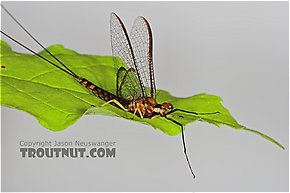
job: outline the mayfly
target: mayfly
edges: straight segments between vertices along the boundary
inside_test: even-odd
[[[111,43],[114,63],[116,71],[116,92],[114,93],[109,92],[98,86],[86,79],[81,77],[76,74],[50,52],[23,27],[9,12],[2,4],[1,6],[3,9],[30,37],[50,55],[60,64],[56,64],[42,56],[2,31],[0,32],[10,39],[39,57],[72,77],[96,96],[105,101],[102,106],[109,104],[132,114],[132,119],[136,116],[146,119],[153,119],[157,117],[162,117],[180,126],[181,130],[181,134],[184,152],[189,168],[194,178],[195,176],[187,154],[184,133],[184,129],[183,125],[174,119],[173,113],[179,111],[185,113],[197,115],[205,115],[216,114],[220,112],[208,112],[198,113],[176,108],[173,108],[172,104],[165,102],[161,104],[157,103],[156,98],[156,90],[153,65],[153,56],[152,47],[153,43],[152,36],[152,32],[148,21],[142,16],[137,17],[132,28],[130,35],[128,33],[122,21],[115,13],[111,13],[111,21],[110,25],[111,37]]]

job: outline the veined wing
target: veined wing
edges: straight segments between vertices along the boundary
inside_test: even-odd
[[[132,99],[136,99],[141,96],[145,96],[145,92],[141,77],[136,64],[135,54],[131,45],[129,37],[124,25],[119,17],[115,13],[111,13],[111,23],[110,27],[111,33],[111,41],[112,51],[114,58],[114,64],[116,69],[117,77],[117,91],[116,95],[123,98]]]
[[[145,93],[146,96],[150,96],[154,98],[156,97],[156,90],[154,74],[153,63],[153,52],[152,54],[153,45],[152,32],[149,23],[144,17],[140,16],[135,20],[135,21],[130,34],[130,40],[134,51],[136,64],[137,64],[137,70],[139,71],[141,79],[142,82],[145,87]]]

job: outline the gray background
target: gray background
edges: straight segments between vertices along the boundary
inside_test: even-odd
[[[197,179],[193,180],[184,157],[180,135],[171,137],[148,126],[117,118],[101,116],[84,116],[74,125],[64,131],[55,133],[40,126],[35,118],[23,112],[3,107],[2,112],[2,191],[288,191],[288,118],[288,2],[72,2],[4,2],[4,4],[36,38],[45,45],[61,44],[80,53],[103,55],[111,55],[109,33],[109,22],[110,12],[114,11],[121,17],[129,30],[135,18],[140,15],[145,16],[152,26],[154,38],[154,61],[157,87],[168,91],[175,96],[185,97],[204,92],[221,96],[224,100],[223,104],[240,123],[250,128],[257,129],[275,138],[286,147],[285,152],[275,145],[252,133],[237,130],[224,126],[219,127],[199,122],[188,125],[185,133],[188,151]],[[33,159],[20,159],[18,140],[102,140],[117,141],[117,159]],[[2,13],[2,29],[22,42],[36,50],[41,51],[6,14]],[[25,52],[18,46],[8,41],[14,50]]]

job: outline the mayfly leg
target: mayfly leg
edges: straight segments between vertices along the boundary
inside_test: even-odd
[[[167,113],[165,114],[167,115],[171,114],[177,111],[178,111],[191,114],[198,115],[211,115],[221,113],[217,111],[216,112],[208,113],[199,113],[185,110],[179,109],[175,108],[177,109],[172,109],[174,110],[170,111]]]
[[[168,120],[169,120],[178,125],[182,128],[181,129],[182,140],[184,152],[188,165],[193,176],[195,179],[195,175],[191,166],[191,164],[188,157],[187,153],[185,140],[184,133],[184,128],[182,124],[175,120],[171,118],[167,117],[167,116],[172,114],[173,113],[178,111],[186,113],[188,113],[196,115],[208,115],[217,114],[220,112],[206,113],[200,113],[188,111],[180,109],[172,109],[174,110],[170,111],[164,115],[162,116],[164,117]],[[180,116],[178,117],[182,117],[184,116]]]
[[[166,116],[163,116],[168,120],[169,120],[178,125],[181,127],[182,140],[184,152],[188,165],[193,176],[194,179],[195,177],[195,175],[191,166],[191,164],[188,157],[186,147],[184,133],[184,129],[183,125],[175,120],[170,118]]]
[[[127,111],[127,110],[118,100],[114,99],[113,99],[109,101],[108,101],[100,106],[101,107],[103,107],[108,104],[114,103],[119,106],[119,107],[125,111]]]

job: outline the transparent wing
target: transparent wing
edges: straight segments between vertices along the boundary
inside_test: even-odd
[[[134,54],[132,46],[130,42],[129,37],[126,30],[124,25],[118,16],[114,12],[111,15],[111,23],[110,27],[111,35],[111,41],[112,51],[114,58],[114,64],[116,69],[117,77],[117,96],[133,100],[145,95],[144,87],[139,73],[137,68]],[[121,67],[125,68],[125,71],[120,69]]]
[[[146,96],[150,96],[154,98],[156,97],[156,90],[154,74],[153,65],[153,58],[152,54],[153,45],[152,32],[150,26],[148,22],[144,17],[140,16],[135,20],[135,21],[130,34],[130,40],[134,51],[136,64],[137,64],[137,70],[139,71],[141,79],[142,82],[145,87]]]
[[[140,97],[141,90],[137,88],[139,88],[139,84],[137,80],[136,79],[135,72],[136,71],[132,68],[129,68],[127,71],[124,67],[120,67],[117,72],[117,84],[116,82],[117,88],[117,96],[131,100],[132,100],[136,99]],[[137,98],[132,98],[135,96]],[[131,81],[134,80],[135,80],[137,81]],[[132,89],[133,88],[135,89]]]

